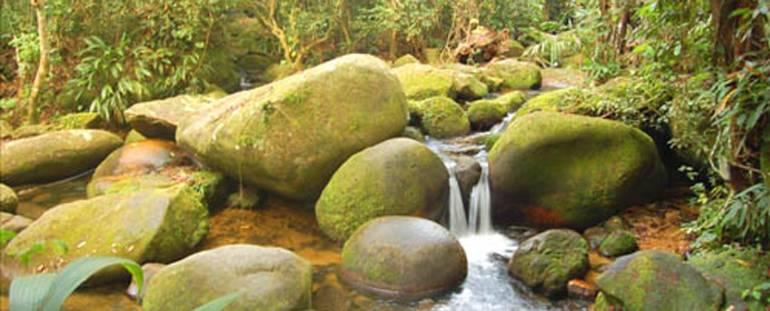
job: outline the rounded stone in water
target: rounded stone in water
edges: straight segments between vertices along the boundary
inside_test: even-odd
[[[342,254],[341,278],[348,284],[364,292],[383,297],[405,301],[419,299],[442,293],[455,288],[467,277],[467,259],[463,247],[452,234],[439,224],[422,218],[403,216],[389,216],[375,219],[361,226],[345,244]]]

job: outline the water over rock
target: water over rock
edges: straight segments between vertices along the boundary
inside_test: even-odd
[[[285,249],[252,245],[239,244],[225,246],[197,253],[163,268],[150,280],[142,305],[143,309],[149,311],[182,310],[192,310],[214,299],[233,293],[241,294],[226,310],[262,311],[273,310],[308,310],[311,306],[311,291],[313,268],[306,260]]]
[[[546,227],[566,227],[583,229],[602,221],[631,205],[653,200],[658,197],[666,184],[667,176],[652,139],[639,130],[619,122],[574,115],[546,112],[537,112],[515,120],[495,144],[490,153],[490,176],[496,213],[501,216],[510,217],[527,224]]]
[[[573,279],[582,277],[589,269],[588,253],[589,249],[587,241],[581,237],[579,233],[564,229],[552,229],[539,234],[523,242],[513,255],[508,265],[511,275],[521,280],[526,285],[549,296],[560,296],[566,292],[568,282]]]
[[[445,292],[457,286],[465,279],[467,272],[467,260],[464,250],[456,238],[440,225],[428,220],[414,217],[398,216],[389,216],[375,219],[361,226],[345,244],[342,254],[342,265],[339,274],[345,282],[362,291],[384,297],[402,300],[416,300]]]
[[[594,308],[598,311],[611,310],[715,310],[720,310],[723,302],[723,291],[719,286],[708,280],[694,268],[673,254],[661,251],[647,250],[618,258],[597,280],[601,292],[597,298]]]
[[[97,166],[108,154],[122,145],[122,140],[117,136],[109,132],[98,130],[65,130],[52,132],[29,138],[17,140],[5,143],[0,146],[0,179],[5,183],[11,186],[33,183],[41,183],[54,181],[82,173]]]
[[[316,215],[321,228],[331,239],[344,241],[361,225],[370,220],[381,216],[394,215],[412,215],[435,219],[441,216],[446,202],[448,173],[440,158],[422,144],[410,139],[397,138],[386,141],[355,154],[340,167],[322,193],[316,205]]]
[[[391,72],[387,64],[373,56],[354,54],[344,56],[284,79],[259,88],[230,95],[181,122],[177,132],[177,140],[183,148],[193,151],[208,165],[250,185],[295,199],[311,199],[317,196],[337,168],[352,154],[389,138],[399,136],[405,128],[407,115],[406,100],[398,80]]]
[[[70,261],[83,256],[119,256],[139,262],[170,262],[188,254],[203,237],[208,229],[207,219],[208,213],[198,192],[185,184],[168,188],[145,190],[122,194],[107,194],[90,199],[77,201],[60,205],[49,210],[12,240],[4,250],[7,259],[3,263],[3,273],[7,275],[18,275],[34,272],[54,271],[64,266]],[[20,255],[41,242],[46,248],[46,252],[36,253],[31,256],[28,264],[22,264]],[[100,280],[111,280],[120,276],[117,270],[110,270],[102,274]],[[61,244],[66,246],[67,252],[60,252]]]
[[[12,188],[9,187],[4,184],[0,184],[0,212],[15,213],[16,209],[18,205],[19,201],[18,197]]]
[[[131,127],[146,137],[174,140],[175,134],[179,121],[203,108],[217,99],[222,96],[215,93],[204,95],[182,95],[165,99],[134,104],[124,112],[127,121]]]

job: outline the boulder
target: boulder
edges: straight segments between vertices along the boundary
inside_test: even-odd
[[[33,220],[25,217],[4,212],[0,212],[0,230],[4,230],[13,232],[17,233],[27,228],[33,221]],[[1,249],[4,245],[0,244]]]
[[[0,212],[15,213],[18,205],[19,201],[18,197],[12,188],[0,183]]]
[[[402,86],[407,98],[414,100],[422,100],[438,96],[453,97],[454,76],[451,71],[436,68],[432,66],[416,63],[414,64],[409,64],[393,69],[394,74],[396,75]]]
[[[603,256],[608,257],[615,257],[632,253],[638,249],[636,238],[633,233],[625,230],[616,230],[607,235],[598,246],[599,253]]]
[[[459,156],[454,159],[456,164],[454,168],[456,178],[462,194],[465,206],[468,206],[470,196],[475,185],[477,185],[482,173],[482,168],[479,162],[472,157],[468,156]]]
[[[410,54],[407,54],[400,57],[393,62],[393,66],[391,67],[395,68],[410,64],[419,64],[420,62],[421,61],[414,56]]]
[[[428,135],[435,138],[451,138],[468,134],[470,130],[470,123],[466,114],[460,105],[450,98],[446,97],[434,97],[429,99],[411,104],[412,117],[419,119],[419,123]]]
[[[118,256],[140,262],[170,262],[188,254],[205,235],[208,228],[207,217],[208,213],[201,201],[200,195],[189,186],[180,185],[174,187],[139,191],[123,194],[110,194],[60,205],[49,210],[12,240],[4,250],[7,259],[3,264],[4,273],[12,275],[26,274],[33,270],[37,273],[57,270],[73,260],[83,256]],[[27,265],[21,263],[25,259],[21,255],[39,243],[46,247],[46,251],[32,254]],[[112,280],[121,275],[118,270],[109,270],[101,275],[100,280]],[[57,245],[66,247],[67,251],[62,253],[49,248]]]
[[[84,129],[106,129],[106,123],[98,113],[92,112],[82,112],[80,113],[73,113],[64,115],[55,119],[51,126],[52,130],[61,130]]]
[[[124,140],[124,144],[129,144],[141,141],[148,139],[137,131],[132,129],[126,136]]]
[[[566,293],[568,282],[573,279],[582,277],[589,269],[589,262],[588,257],[589,247],[587,241],[578,233],[571,230],[561,229],[555,229],[546,231],[528,239],[520,245],[513,255],[508,265],[510,274],[519,279],[527,286],[552,297],[560,296]]]
[[[683,262],[674,254],[660,251],[646,250],[619,258],[596,280],[601,292],[597,298],[594,309],[598,311],[611,310],[626,310],[630,311],[641,310],[720,310],[723,302],[723,293],[720,287],[707,279],[693,267]]]
[[[734,247],[726,247],[722,249],[706,251],[696,254],[689,259],[688,263],[703,274],[706,278],[716,283],[725,289],[725,302],[724,309],[759,311],[765,311],[770,305],[753,299],[747,300],[743,299],[743,292],[764,283],[770,282],[770,255],[751,248],[741,249]]]
[[[181,149],[172,142],[161,140],[149,139],[125,145],[111,153],[106,159],[99,164],[93,175],[93,180],[105,177],[118,176],[135,176],[160,172],[161,170],[179,166],[194,166],[194,161],[190,154]]]
[[[402,134],[402,137],[409,138],[419,142],[425,142],[425,136],[422,132],[418,127],[411,126],[407,126]]]
[[[340,167],[322,193],[316,205],[316,215],[320,228],[333,240],[344,241],[362,224],[377,217],[391,215],[412,215],[435,219],[442,215],[448,192],[448,173],[441,159],[423,144],[407,138],[397,138],[386,141],[355,154]]]
[[[491,184],[495,209],[501,216],[510,217],[527,224],[545,227],[565,227],[584,229],[602,221],[632,205],[654,200],[660,195],[667,182],[666,172],[651,138],[638,129],[619,122],[582,116],[547,112],[537,112],[516,119],[494,145],[489,156]]]
[[[336,169],[351,155],[367,147],[401,134],[406,124],[406,100],[398,81],[384,62],[373,56],[354,54],[339,58],[287,78],[253,90],[237,93],[224,98],[182,121],[177,132],[177,140],[183,148],[193,151],[207,165],[247,184],[291,198],[304,200],[316,198]]]
[[[175,97],[153,101],[134,104],[124,112],[127,123],[135,130],[144,136],[150,138],[156,138],[170,140],[174,140],[176,130],[179,123],[182,119],[192,114],[205,107],[217,99],[217,95],[183,95]]]
[[[505,106],[508,112],[513,112],[518,110],[526,101],[526,96],[523,92],[519,91],[513,91],[500,95],[493,100]]]
[[[0,146],[0,179],[5,183],[11,186],[33,183],[41,183],[55,181],[82,173],[97,166],[108,154],[122,145],[121,138],[109,132],[98,130],[67,130],[52,132],[29,138],[17,140],[5,143]]]
[[[389,216],[375,219],[360,227],[344,245],[342,253],[342,262],[339,273],[343,281],[361,291],[388,298],[400,300],[417,300],[439,294],[455,288],[464,280],[467,274],[467,260],[464,250],[456,238],[441,225],[425,219],[403,216]]]
[[[478,100],[469,104],[467,114],[472,127],[475,130],[483,131],[491,128],[502,121],[508,113],[508,107],[498,101],[492,100]]]
[[[197,253],[163,268],[150,280],[141,306],[145,311],[192,310],[216,298],[239,292],[238,298],[228,306],[227,310],[261,311],[276,310],[306,310],[311,308],[311,292],[313,268],[306,260],[285,249],[252,245],[239,244],[225,246]]]
[[[458,98],[468,100],[483,98],[489,94],[489,88],[485,83],[470,74],[455,72],[453,75],[454,82],[452,88],[452,93],[457,95]]]
[[[501,87],[505,89],[516,90],[536,89],[540,87],[542,79],[540,69],[536,64],[525,62],[521,62],[511,59],[508,59],[488,64],[485,68],[485,75],[490,78],[502,80]]]

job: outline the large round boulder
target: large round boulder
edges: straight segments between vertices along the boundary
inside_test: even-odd
[[[468,134],[470,130],[470,122],[463,108],[456,102],[450,98],[446,97],[435,97],[417,102],[411,102],[410,109],[413,118],[417,119],[422,128],[432,137],[437,138],[450,138]]]
[[[210,301],[229,294],[238,293],[238,297],[228,306],[226,310],[262,311],[275,310],[308,310],[311,306],[312,266],[305,260],[290,251],[279,248],[239,244],[241,245],[229,245],[197,253],[163,268],[149,281],[142,304],[145,311],[192,310]]]
[[[403,216],[389,216],[373,220],[360,227],[345,244],[342,253],[341,278],[348,284],[364,292],[400,300],[415,300],[434,295],[453,289],[463,281],[467,274],[467,260],[464,250],[456,238],[441,225],[425,219]]]
[[[321,228],[331,239],[344,241],[361,225],[370,220],[381,216],[394,215],[411,215],[437,219],[443,211],[448,191],[448,173],[441,159],[433,152],[422,144],[413,140],[404,138],[396,138],[384,142],[364,150],[354,155],[340,167],[322,193],[316,205],[316,215]]]
[[[355,54],[341,57],[300,73],[253,90],[237,93],[224,98],[182,121],[177,132],[177,140],[182,147],[196,153],[204,163],[236,179],[241,180],[253,186],[296,199],[311,199],[317,197],[336,169],[351,155],[367,147],[401,134],[406,126],[407,118],[406,99],[397,78],[391,73],[387,64],[373,56]]]
[[[182,95],[165,99],[134,104],[125,111],[126,120],[131,127],[146,137],[155,138],[168,139],[173,140],[175,137],[175,133],[180,120],[194,113],[222,96],[216,93],[205,95]]]
[[[18,205],[19,201],[18,197],[12,188],[9,187],[4,184],[0,184],[0,212],[15,213]]]
[[[601,292],[596,301],[595,310],[599,311],[610,310],[715,310],[720,310],[723,302],[723,293],[720,287],[707,279],[693,267],[683,262],[674,254],[665,252],[648,250],[639,252],[619,258],[598,278],[597,283]]]
[[[517,90],[536,89],[540,87],[542,78],[540,68],[535,64],[527,62],[522,62],[512,59],[505,60],[491,63],[485,67],[485,74],[487,77],[501,79],[502,83],[501,87],[505,89]]]
[[[109,132],[98,130],[66,130],[52,132],[29,138],[17,140],[0,145],[0,179],[5,183],[11,186],[33,183],[41,183],[54,181],[79,174],[95,167],[110,153],[122,145],[122,140],[117,136]]]
[[[666,184],[667,176],[653,140],[640,130],[619,122],[582,116],[548,112],[536,112],[517,119],[510,125],[493,147],[489,156],[490,174],[494,203],[501,216],[510,217],[531,225],[546,227],[565,227],[584,229],[602,221],[631,205],[653,200],[658,197]]]
[[[187,255],[205,235],[208,228],[208,212],[201,201],[200,194],[187,185],[180,185],[174,187],[153,189],[119,194],[110,194],[60,205],[49,210],[12,240],[4,250],[7,259],[3,263],[4,274],[17,275],[33,272],[56,271],[72,260],[85,256],[118,256],[140,262],[169,262]],[[43,244],[47,251],[32,254],[24,264],[22,254],[39,244]],[[101,278],[112,279],[120,275],[111,270]],[[65,247],[65,252],[55,251]]]
[[[589,270],[589,262],[588,258],[589,246],[587,241],[578,233],[571,230],[561,229],[552,229],[539,234],[527,240],[518,247],[508,265],[511,275],[521,280],[525,285],[549,296],[560,296],[566,292],[568,283],[571,279],[580,278]]]
[[[417,63],[411,63],[392,69],[400,82],[407,97],[412,100],[421,100],[439,96],[453,97],[455,95],[454,90],[454,77],[452,71],[440,69],[429,65],[425,65]]]

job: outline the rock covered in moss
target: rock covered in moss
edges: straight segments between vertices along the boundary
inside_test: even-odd
[[[617,230],[608,234],[599,245],[598,249],[600,254],[606,257],[615,257],[631,253],[637,250],[638,246],[634,234],[625,230]]]
[[[494,102],[495,101],[505,106],[508,112],[513,112],[518,110],[526,101],[526,96],[523,92],[519,91],[511,91],[494,98]]]
[[[439,96],[453,97],[454,78],[451,71],[440,69],[429,65],[417,64],[409,64],[393,69],[394,74],[397,76],[408,99],[421,100]]]
[[[147,138],[137,131],[132,129],[126,136],[124,140],[124,144],[129,144],[141,141],[148,139]]]
[[[501,87],[505,89],[516,90],[536,89],[540,87],[542,79],[540,69],[538,66],[532,63],[525,62],[521,62],[511,59],[495,62],[488,64],[485,68],[485,75],[491,78],[494,78],[502,80]]]
[[[496,124],[500,123],[504,119],[508,113],[508,107],[494,100],[478,100],[469,104],[467,114],[473,129],[482,131],[490,129]]]
[[[127,122],[132,128],[140,133],[145,137],[172,140],[175,138],[175,133],[180,120],[196,112],[218,99],[220,95],[211,94],[213,95],[182,95],[165,99],[134,104],[124,112]]]
[[[33,221],[33,220],[25,217],[4,212],[0,212],[0,230],[4,230],[13,232],[18,233],[22,231],[28,227]],[[0,244],[0,249],[5,245]]]
[[[343,248],[340,275],[346,283],[362,291],[380,296],[402,300],[416,300],[442,293],[452,289],[461,283],[467,275],[467,260],[463,248],[454,236],[439,224],[421,218],[401,216],[390,216],[375,219],[361,226],[345,244]]]
[[[81,112],[79,113],[73,113],[64,115],[55,119],[52,125],[52,129],[57,130],[88,129],[106,129],[106,123],[98,113],[90,112]]]
[[[400,57],[393,62],[393,68],[395,68],[410,64],[419,64],[420,62],[421,61],[414,56],[410,54],[407,54]]]
[[[163,268],[150,280],[142,305],[143,309],[149,311],[182,310],[192,310],[220,297],[234,293],[241,293],[227,308],[227,310],[261,311],[276,310],[306,310],[311,308],[311,292],[313,268],[308,262],[290,251],[279,248],[242,244],[225,246],[197,253]]]
[[[422,144],[410,139],[397,138],[386,141],[355,154],[340,167],[322,193],[316,205],[316,215],[320,228],[330,237],[335,240],[344,241],[362,224],[377,217],[391,215],[412,215],[436,219],[442,212],[448,191],[447,187],[448,174],[442,161],[436,154]]]
[[[639,130],[619,122],[561,113],[537,112],[518,118],[511,124],[491,150],[489,157],[491,183],[496,209],[502,215],[513,216],[520,221],[531,225],[583,229],[602,221],[631,205],[653,200],[659,195],[666,184],[667,176],[652,139]]]
[[[272,64],[267,67],[261,75],[261,79],[266,82],[272,82],[280,80],[290,76],[298,72],[298,69],[291,64],[287,63],[278,63],[276,64]]]
[[[12,188],[0,183],[0,212],[15,213],[18,205],[19,201],[18,197]]]
[[[36,272],[57,270],[76,258],[84,256],[118,256],[140,262],[170,262],[188,254],[205,235],[208,229],[207,212],[198,193],[185,184],[169,188],[146,190],[122,194],[110,194],[60,205],[49,210],[13,239],[3,252],[12,259],[4,262],[4,270],[13,275],[26,274],[33,268]],[[47,246],[65,244],[67,252],[61,253],[49,248],[48,251],[31,255],[28,265],[22,265],[20,255],[38,243],[43,243]],[[111,280],[119,276],[116,269],[104,273],[102,280]]]
[[[526,285],[551,297],[563,295],[566,291],[568,280],[582,277],[589,269],[588,253],[589,249],[588,243],[576,232],[564,229],[556,229],[543,232],[523,242],[515,252],[508,265],[510,274],[519,279]]]
[[[123,144],[121,138],[109,132],[98,130],[66,130],[53,132],[29,138],[17,140],[5,143],[0,146],[0,178],[5,183],[12,186],[25,184],[50,182],[79,174],[95,167],[111,152]]]
[[[506,41],[507,50],[504,54],[504,56],[511,58],[513,58],[518,57],[522,55],[525,49],[525,48],[519,41],[511,39],[507,40]]]
[[[417,127],[411,126],[407,126],[402,134],[402,137],[409,138],[415,140],[419,142],[425,142],[425,137],[423,133],[422,134],[422,130]]]
[[[401,134],[406,124],[407,111],[406,100],[398,80],[383,61],[368,55],[353,54],[341,57],[290,77],[256,89],[234,94],[222,99],[181,123],[177,132],[177,139],[181,146],[196,153],[204,163],[250,185],[295,199],[310,199],[317,196],[337,168],[351,155],[367,147]]]
[[[470,122],[465,112],[460,105],[450,98],[446,97],[434,97],[423,101],[417,102],[412,105],[414,113],[412,115],[418,119],[421,126],[430,137],[439,138],[448,138],[460,136],[468,134],[470,130]]]
[[[458,98],[463,99],[470,100],[482,98],[489,94],[489,88],[485,83],[470,74],[455,72],[453,75],[454,83],[453,81],[452,91]]]
[[[15,129],[11,135],[12,139],[18,140],[25,138],[29,138],[37,136],[51,132],[53,129],[50,124],[35,124],[31,125],[23,125]]]
[[[715,310],[720,310],[723,302],[723,293],[721,288],[707,279],[693,267],[683,262],[674,254],[665,252],[649,250],[639,252],[618,258],[598,279],[597,283],[601,292],[594,307],[596,311],[613,310]]]
[[[742,297],[744,290],[753,288],[759,285],[770,281],[770,255],[754,249],[725,248],[725,249],[701,252],[691,257],[688,262],[710,280],[715,282],[725,289],[725,301],[724,309],[759,311],[767,310],[770,305],[756,300],[744,300]]]
[[[587,91],[574,87],[570,87],[541,94],[529,100],[518,110],[517,115],[520,116],[539,111],[554,112],[567,112],[571,113],[576,111],[575,105],[580,102],[580,98],[584,96],[591,96]]]

